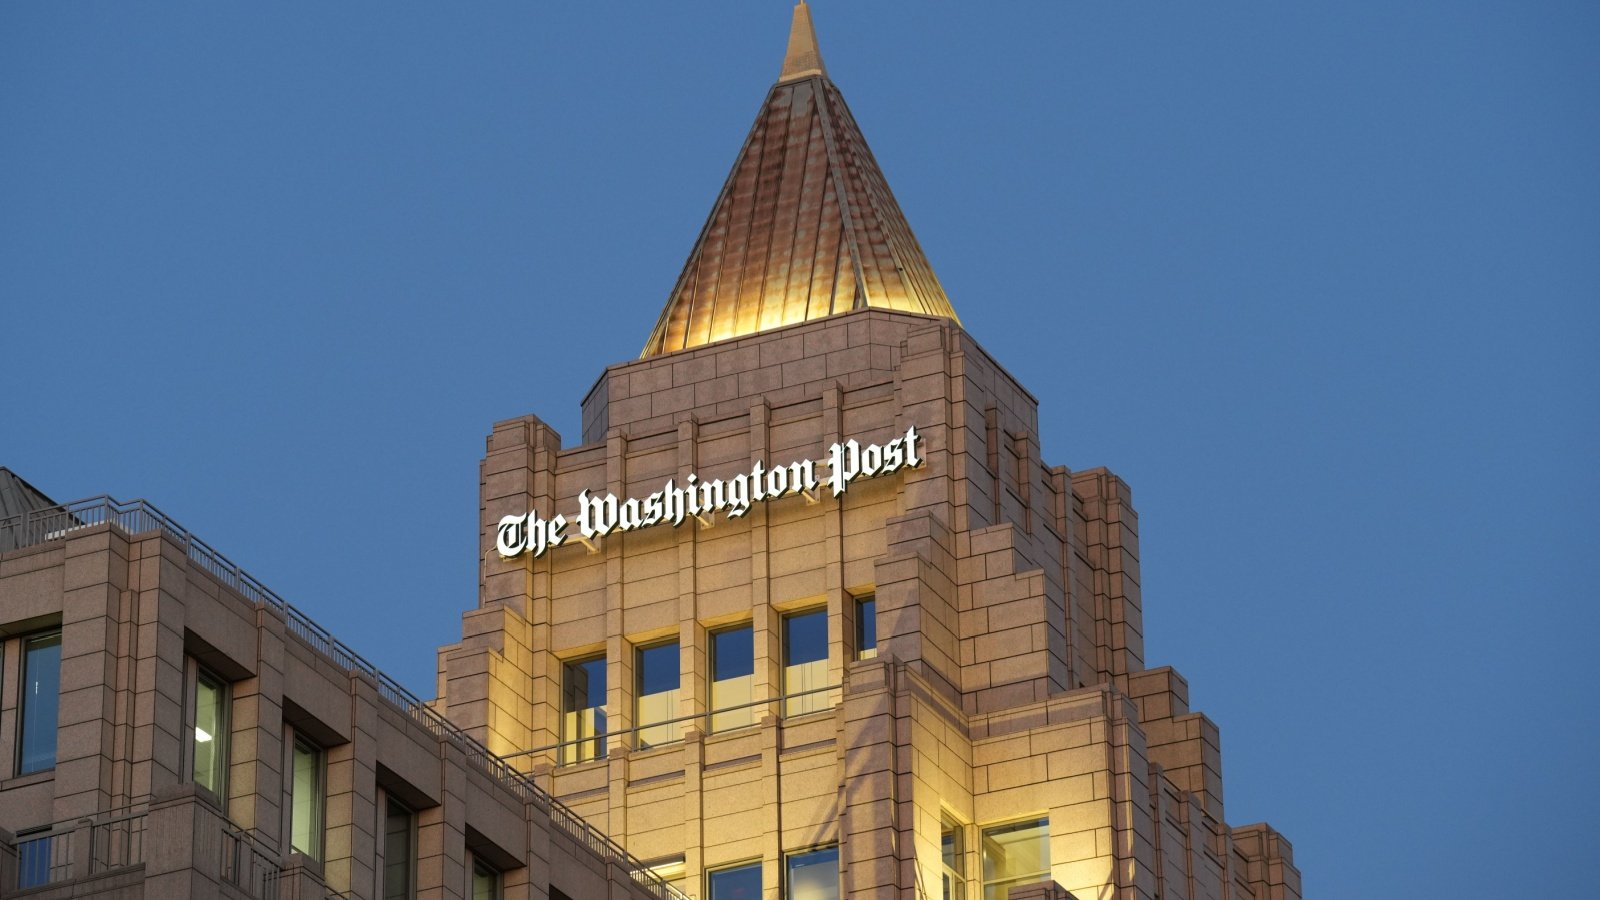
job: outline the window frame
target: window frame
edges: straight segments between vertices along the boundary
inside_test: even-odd
[[[291,852],[297,852],[310,859],[320,862],[324,862],[326,845],[327,762],[325,749],[296,732],[291,742],[290,757],[290,814],[289,847]],[[299,827],[297,820],[301,798],[298,789],[298,767],[299,755],[303,748],[312,756],[314,767],[310,809],[311,820],[308,829],[314,848],[306,849],[297,846],[296,833]]]
[[[467,896],[468,900],[484,900],[478,896],[477,878],[486,874],[491,880],[489,896],[486,900],[504,900],[504,873],[498,868],[485,861],[482,856],[475,852],[470,854],[471,858],[468,868],[468,887]]]
[[[559,763],[565,765],[602,760],[607,757],[606,736],[607,732],[605,710],[610,666],[604,653],[576,657],[562,661],[561,687],[559,720],[560,750],[558,755]],[[580,710],[568,710],[568,703],[573,691],[572,675],[581,668],[595,661],[599,663],[603,681],[599,691],[600,703]],[[580,713],[585,710],[596,710],[587,733],[571,733],[575,731],[582,732]],[[577,726],[569,723],[569,716],[577,716]],[[586,685],[586,696],[591,693]]]
[[[989,900],[992,887],[1004,887],[1009,895],[1009,889],[1014,886],[1023,885],[1051,879],[1053,870],[1049,852],[1050,830],[1050,820],[1047,813],[1001,821],[983,826],[979,832],[979,873],[981,900]],[[1043,828],[1046,868],[1041,872],[1015,873],[991,880],[986,870],[984,845],[990,834],[998,831],[1019,830],[1016,826],[1032,823]],[[1018,878],[1037,876],[1033,881],[1018,881]]]
[[[187,658],[185,716],[184,764],[185,780],[201,788],[213,797],[226,811],[231,763],[232,683],[191,656]],[[212,735],[210,742],[199,741],[199,700],[201,686],[215,689],[219,698],[215,727],[217,733]],[[213,743],[217,749],[217,770],[214,787],[199,780],[200,743]]]
[[[378,870],[378,897],[382,900],[415,900],[418,892],[417,876],[418,870],[418,824],[416,811],[406,803],[397,799],[391,791],[385,790],[381,810],[381,840],[382,856]],[[396,818],[395,812],[402,813],[406,821],[406,859],[405,863],[406,883],[399,892],[391,894],[389,882],[390,858],[390,820]]]
[[[834,900],[841,900],[844,896],[842,880],[840,845],[836,842],[801,849],[788,851],[783,854],[782,887],[782,896],[786,898],[794,897],[793,873],[793,862],[798,859],[810,856],[815,856],[831,852],[834,864],[834,877],[835,893]]]
[[[61,694],[61,668],[63,632],[60,626],[23,635],[19,639],[18,687],[16,717],[15,759],[12,773],[18,777],[53,772],[59,761],[60,700]],[[33,658],[32,645],[53,640],[53,644],[45,645],[55,649],[54,670],[55,691],[52,700],[55,719],[46,730],[50,747],[49,764],[29,767],[27,756],[27,744],[30,731],[28,724],[29,714],[28,691],[30,683],[30,663]]]
[[[786,719],[831,710],[830,695],[822,689],[827,687],[826,668],[831,659],[831,643],[828,639],[827,630],[829,610],[826,606],[814,606],[806,608],[793,610],[782,615],[780,622],[780,641],[783,705],[783,714]],[[797,663],[791,663],[791,628],[794,621],[816,615],[820,616],[823,624],[823,655],[819,658]],[[791,672],[799,667],[813,665],[820,662],[823,673],[820,684],[794,690],[791,684]]]
[[[764,859],[754,859],[721,865],[706,869],[703,876],[706,900],[719,900],[714,892],[713,879],[719,875],[742,870],[755,870],[758,876],[758,884],[757,893],[758,897],[762,894],[763,888],[761,884],[764,879]]]
[[[855,625],[855,648],[857,660],[875,659],[878,655],[878,646],[877,623],[875,611],[876,603],[876,596],[874,591],[854,597]],[[871,647],[864,646],[867,638],[866,624],[871,621]]]
[[[755,641],[754,622],[747,621],[710,630],[707,638],[708,692],[708,731],[714,733],[733,730],[754,725],[757,721],[754,692],[755,688]],[[717,648],[718,638],[742,631],[749,635],[750,655],[747,674],[720,679],[716,677],[718,661],[720,654]],[[744,700],[718,708],[717,684],[729,684],[728,690],[733,690],[732,683],[747,678]]]
[[[634,655],[634,694],[633,698],[634,720],[634,741],[638,749],[647,749],[682,741],[685,722],[671,721],[679,718],[679,701],[682,695],[682,648],[678,637],[673,637],[636,645]],[[673,662],[674,686],[665,691],[648,694],[644,692],[645,681],[644,658],[646,653],[663,649],[669,646],[674,647]],[[664,719],[645,723],[643,705],[647,697],[655,697],[662,694],[669,695],[668,712]]]

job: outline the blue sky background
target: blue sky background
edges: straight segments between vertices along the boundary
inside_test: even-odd
[[[968,329],[1040,398],[1045,458],[1078,469],[1106,464],[1131,482],[1141,516],[1148,661],[1186,674],[1193,704],[1222,727],[1230,821],[1270,820],[1293,840],[1312,897],[1586,895],[1600,838],[1595,678],[1600,324],[1600,8],[1591,3],[820,3],[814,5],[823,52]],[[475,602],[477,466],[491,422],[533,411],[575,442],[580,399],[605,365],[637,354],[782,59],[788,3],[717,4],[11,3],[0,6],[0,460],[60,500],[102,493],[150,499],[421,693],[432,696],[433,648],[459,636],[458,613]]]

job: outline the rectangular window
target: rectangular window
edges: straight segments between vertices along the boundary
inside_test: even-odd
[[[569,663],[565,666],[563,680],[562,762],[566,764],[604,758],[606,725],[604,706],[606,699],[606,664],[603,656]]]
[[[712,711],[710,730],[714,732],[753,725],[755,720],[755,708],[749,705],[753,700],[754,663],[752,626],[748,624],[711,633],[710,648],[712,678],[710,699]]]
[[[229,693],[227,683],[202,669],[197,671],[195,693],[195,714],[193,731],[192,776],[194,783],[205,788],[219,799],[226,798],[225,787],[229,753]]]
[[[325,800],[325,791],[323,775],[323,755],[320,749],[297,737],[293,746],[291,794],[292,810],[291,849],[313,859],[321,860],[323,845],[323,812]]]
[[[783,629],[785,716],[797,716],[829,708],[828,692],[820,689],[827,687],[828,641],[826,609],[790,615],[783,619]]]
[[[762,900],[762,867],[760,862],[716,870],[707,874],[708,900]]]
[[[789,900],[837,900],[841,897],[839,873],[839,853],[837,845],[799,853],[793,853],[786,856],[785,897]]]
[[[387,794],[385,800],[383,848],[382,900],[413,900],[415,893],[415,839],[414,816],[411,810]]]
[[[1044,881],[1050,878],[1050,861],[1048,819],[1040,818],[985,829],[982,836],[982,856],[984,900],[1006,900],[1010,888]]]
[[[638,745],[643,748],[682,740],[683,722],[668,722],[678,717],[680,692],[679,643],[673,641],[639,649],[636,654],[635,724],[638,729]]]
[[[501,900],[501,879],[500,874],[497,870],[480,860],[474,857],[472,867],[471,890],[470,896],[471,900]]]
[[[943,820],[941,831],[941,866],[942,900],[965,900],[965,852],[963,830],[961,825],[947,818]]]
[[[857,599],[856,613],[857,659],[868,659],[877,657],[877,624],[875,616],[875,595],[867,595]]]
[[[17,774],[22,775],[53,769],[56,763],[60,681],[61,637],[60,631],[28,638],[24,643],[24,657],[20,719],[20,735]]]

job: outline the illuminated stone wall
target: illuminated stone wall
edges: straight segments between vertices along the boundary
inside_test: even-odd
[[[1025,817],[1048,817],[1051,880],[1078,898],[1298,898],[1289,844],[1263,825],[1235,832],[1224,821],[1218,729],[1187,706],[1187,684],[1171,669],[1144,669],[1137,518],[1127,484],[1103,469],[1072,472],[1042,460],[1035,399],[953,321],[890,311],[863,310],[607,368],[584,402],[584,444],[571,447],[533,415],[495,424],[482,467],[480,607],[464,615],[463,641],[440,650],[440,706],[645,860],[683,858],[684,889],[700,897],[709,869],[760,859],[766,895],[778,897],[785,853],[838,843],[845,896],[939,896],[943,822],[963,828],[968,897],[981,897],[981,829]],[[580,490],[641,498],[668,479],[719,478],[803,459],[821,460],[837,441],[884,442],[915,426],[926,446],[923,466],[853,484],[843,496],[790,497],[754,506],[745,517],[651,527],[506,560],[495,551],[496,526],[505,515],[573,516]],[[710,633],[743,622],[753,630],[756,725],[712,733],[707,725]],[[559,753],[563,662],[599,654],[606,658],[606,758],[565,764]],[[783,716],[782,617],[817,607],[828,612],[827,707],[811,715]],[[634,733],[636,650],[664,640],[679,642],[681,741],[645,748]],[[877,655],[858,660],[856,597],[876,599]]]

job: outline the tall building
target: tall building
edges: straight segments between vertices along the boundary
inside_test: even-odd
[[[439,651],[438,709],[691,895],[708,899],[857,897],[954,898],[1299,898],[1290,844],[1267,824],[1227,824],[1218,727],[1188,705],[1186,680],[1170,667],[1145,667],[1137,518],[1128,484],[1104,468],[1073,471],[1047,463],[1038,439],[1037,400],[964,330],[819,53],[808,6],[799,4],[783,64],[639,359],[607,367],[582,402],[582,437],[573,446],[532,414],[494,424],[481,468],[480,603],[463,616],[463,640]]]
[[[582,402],[582,435],[573,447],[532,414],[494,424],[482,463],[479,596],[459,643],[440,649],[436,700],[419,699],[151,503],[99,497],[60,505],[0,467],[0,897],[276,900],[902,899],[907,900],[1298,900],[1291,845],[1269,826],[1227,824],[1218,727],[1188,706],[1186,681],[1172,669],[1145,667],[1137,519],[1128,485],[1109,471],[1047,465],[1038,440],[1037,400],[964,330],[818,51],[808,6],[799,4],[782,67],[694,246],[638,359],[607,367]]]

